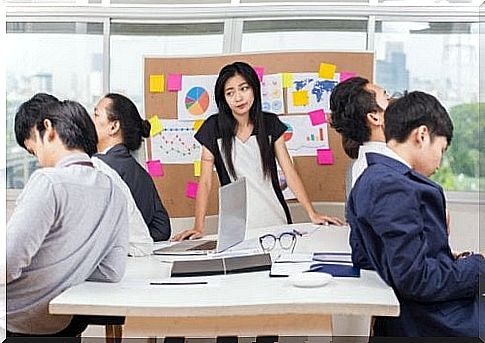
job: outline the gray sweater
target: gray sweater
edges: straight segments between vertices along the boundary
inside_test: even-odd
[[[46,334],[58,332],[68,325],[72,316],[49,315],[48,310],[49,301],[68,288],[88,280],[107,282],[117,282],[123,276],[126,264],[128,241],[128,219],[125,197],[106,175],[91,167],[72,163],[91,161],[86,154],[73,154],[61,160],[54,168],[44,168],[34,172],[19,198],[16,209],[7,225],[7,329],[12,332],[35,334]]]

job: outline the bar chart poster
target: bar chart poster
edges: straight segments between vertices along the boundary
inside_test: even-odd
[[[155,160],[159,159],[162,164],[191,164],[196,160],[200,159],[201,150],[200,145],[194,138],[195,133],[192,122],[173,120],[161,120],[163,127],[161,134],[152,137],[152,159]]]
[[[214,88],[217,77],[217,75],[195,75],[191,76],[182,76],[182,84],[181,89],[178,93],[177,98],[177,104],[178,120],[195,120],[204,119],[213,114],[217,113],[217,107],[214,96]]]
[[[280,120],[287,126],[287,130],[283,135],[290,155],[295,156],[316,156],[316,149],[321,148],[329,148],[328,137],[328,130],[327,123],[315,126],[312,125],[308,115],[293,115],[289,116],[279,116]]]

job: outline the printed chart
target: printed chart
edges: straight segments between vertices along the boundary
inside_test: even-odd
[[[195,120],[204,119],[213,114],[218,112],[213,93],[217,75],[194,75],[192,76],[182,76],[182,82],[181,89],[178,93],[177,98],[177,104],[178,120]]]
[[[281,114],[284,113],[284,103],[282,81],[282,74],[270,74],[268,75],[264,75],[263,81],[261,85],[262,107],[263,111],[270,112],[277,114]]]
[[[161,120],[164,129],[163,130],[160,135],[152,136],[152,159],[154,160],[159,159],[163,165],[163,163],[169,164],[170,163],[176,164],[193,163],[195,160],[200,159],[200,144],[195,140],[194,136],[195,132],[193,128],[193,122],[183,122],[176,120]]]
[[[316,156],[316,148],[329,148],[328,139],[328,130],[327,123],[312,127],[310,119],[307,115],[292,115],[290,116],[279,116],[280,120],[286,125],[288,129],[283,135],[290,155],[295,156]]]

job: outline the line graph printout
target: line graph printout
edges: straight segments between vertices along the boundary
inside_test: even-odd
[[[189,76],[182,76],[182,84],[181,89],[178,93],[177,98],[177,104],[178,120],[195,120],[204,119],[213,114],[217,113],[217,107],[214,96],[214,88],[217,77],[217,75],[193,75]]]
[[[333,80],[322,79],[318,77],[318,73],[294,73],[293,76],[292,86],[287,89],[287,99],[288,113],[292,114],[297,113],[305,113],[323,108],[327,112],[329,112],[329,101],[331,92],[339,81],[340,74],[336,72]],[[306,91],[308,95],[308,104],[306,105],[300,106],[293,103],[293,93],[297,91]]]
[[[159,159],[162,164],[191,164],[196,160],[200,159],[201,149],[200,145],[194,137],[195,132],[193,126],[193,121],[161,120],[164,130],[158,135],[152,137],[152,159],[155,160]]]

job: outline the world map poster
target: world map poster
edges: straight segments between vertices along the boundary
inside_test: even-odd
[[[327,112],[329,111],[329,101],[331,92],[340,80],[340,73],[335,73],[335,77],[331,80],[319,78],[318,73],[294,73],[293,76],[292,86],[287,89],[287,100],[288,112],[289,114],[302,113],[307,113],[314,110],[323,109]],[[307,100],[306,104],[296,103],[294,95],[295,92],[303,92],[306,94]]]

